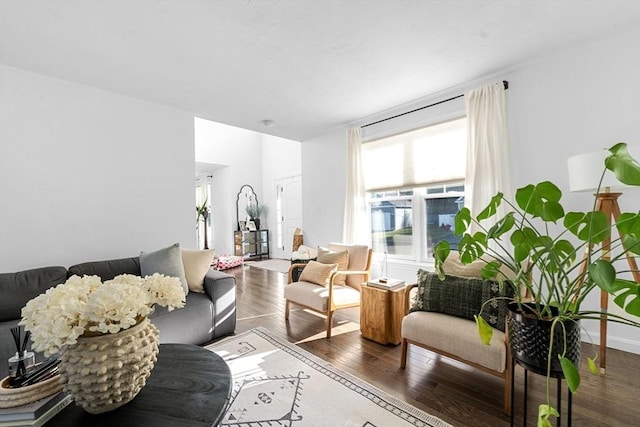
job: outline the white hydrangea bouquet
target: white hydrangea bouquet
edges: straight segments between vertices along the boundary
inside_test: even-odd
[[[20,323],[30,332],[34,351],[44,352],[46,357],[61,352],[64,346],[76,344],[79,336],[95,336],[105,334],[113,334],[136,325],[152,312],[155,304],[167,307],[169,311],[183,307],[185,302],[185,294],[179,279],[156,273],[150,276],[142,277],[131,275],[121,275],[103,283],[98,276],[73,276],[64,283],[52,288],[28,302],[22,310],[22,319]]]

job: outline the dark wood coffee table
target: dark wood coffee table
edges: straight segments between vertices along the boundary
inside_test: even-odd
[[[110,412],[94,415],[86,412],[72,403],[47,423],[45,427],[56,426],[126,427],[142,426],[146,427],[179,426],[215,426],[220,422],[227,406],[232,388],[232,378],[228,365],[215,353],[194,345],[176,344],[161,344],[157,362],[146,385],[131,402]]]

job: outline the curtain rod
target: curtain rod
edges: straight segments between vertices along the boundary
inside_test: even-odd
[[[406,115],[425,109],[463,97],[464,97],[464,94],[461,94],[429,105],[421,107],[399,114],[383,119],[370,123],[361,126],[361,128],[364,128],[380,123],[400,117]],[[508,81],[504,80],[502,81],[505,90],[509,89],[509,85]]]

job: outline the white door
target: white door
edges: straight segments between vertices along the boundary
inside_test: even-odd
[[[271,256],[275,258],[288,259],[291,257],[293,240],[293,234],[296,228],[302,229],[302,197],[301,176],[296,176],[276,181],[276,234],[274,244],[274,254]]]

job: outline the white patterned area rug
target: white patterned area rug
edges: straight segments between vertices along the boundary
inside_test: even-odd
[[[295,345],[276,338],[263,328],[257,328],[205,347],[224,358],[232,372],[234,385],[229,407],[220,425],[239,427],[273,426],[312,427],[338,426],[383,427],[418,426],[445,427],[449,424],[393,397],[365,382],[337,368]]]
[[[262,261],[248,261],[244,264],[253,267],[273,271],[279,272],[287,274],[290,266],[291,266],[291,261],[282,259],[270,259]]]

